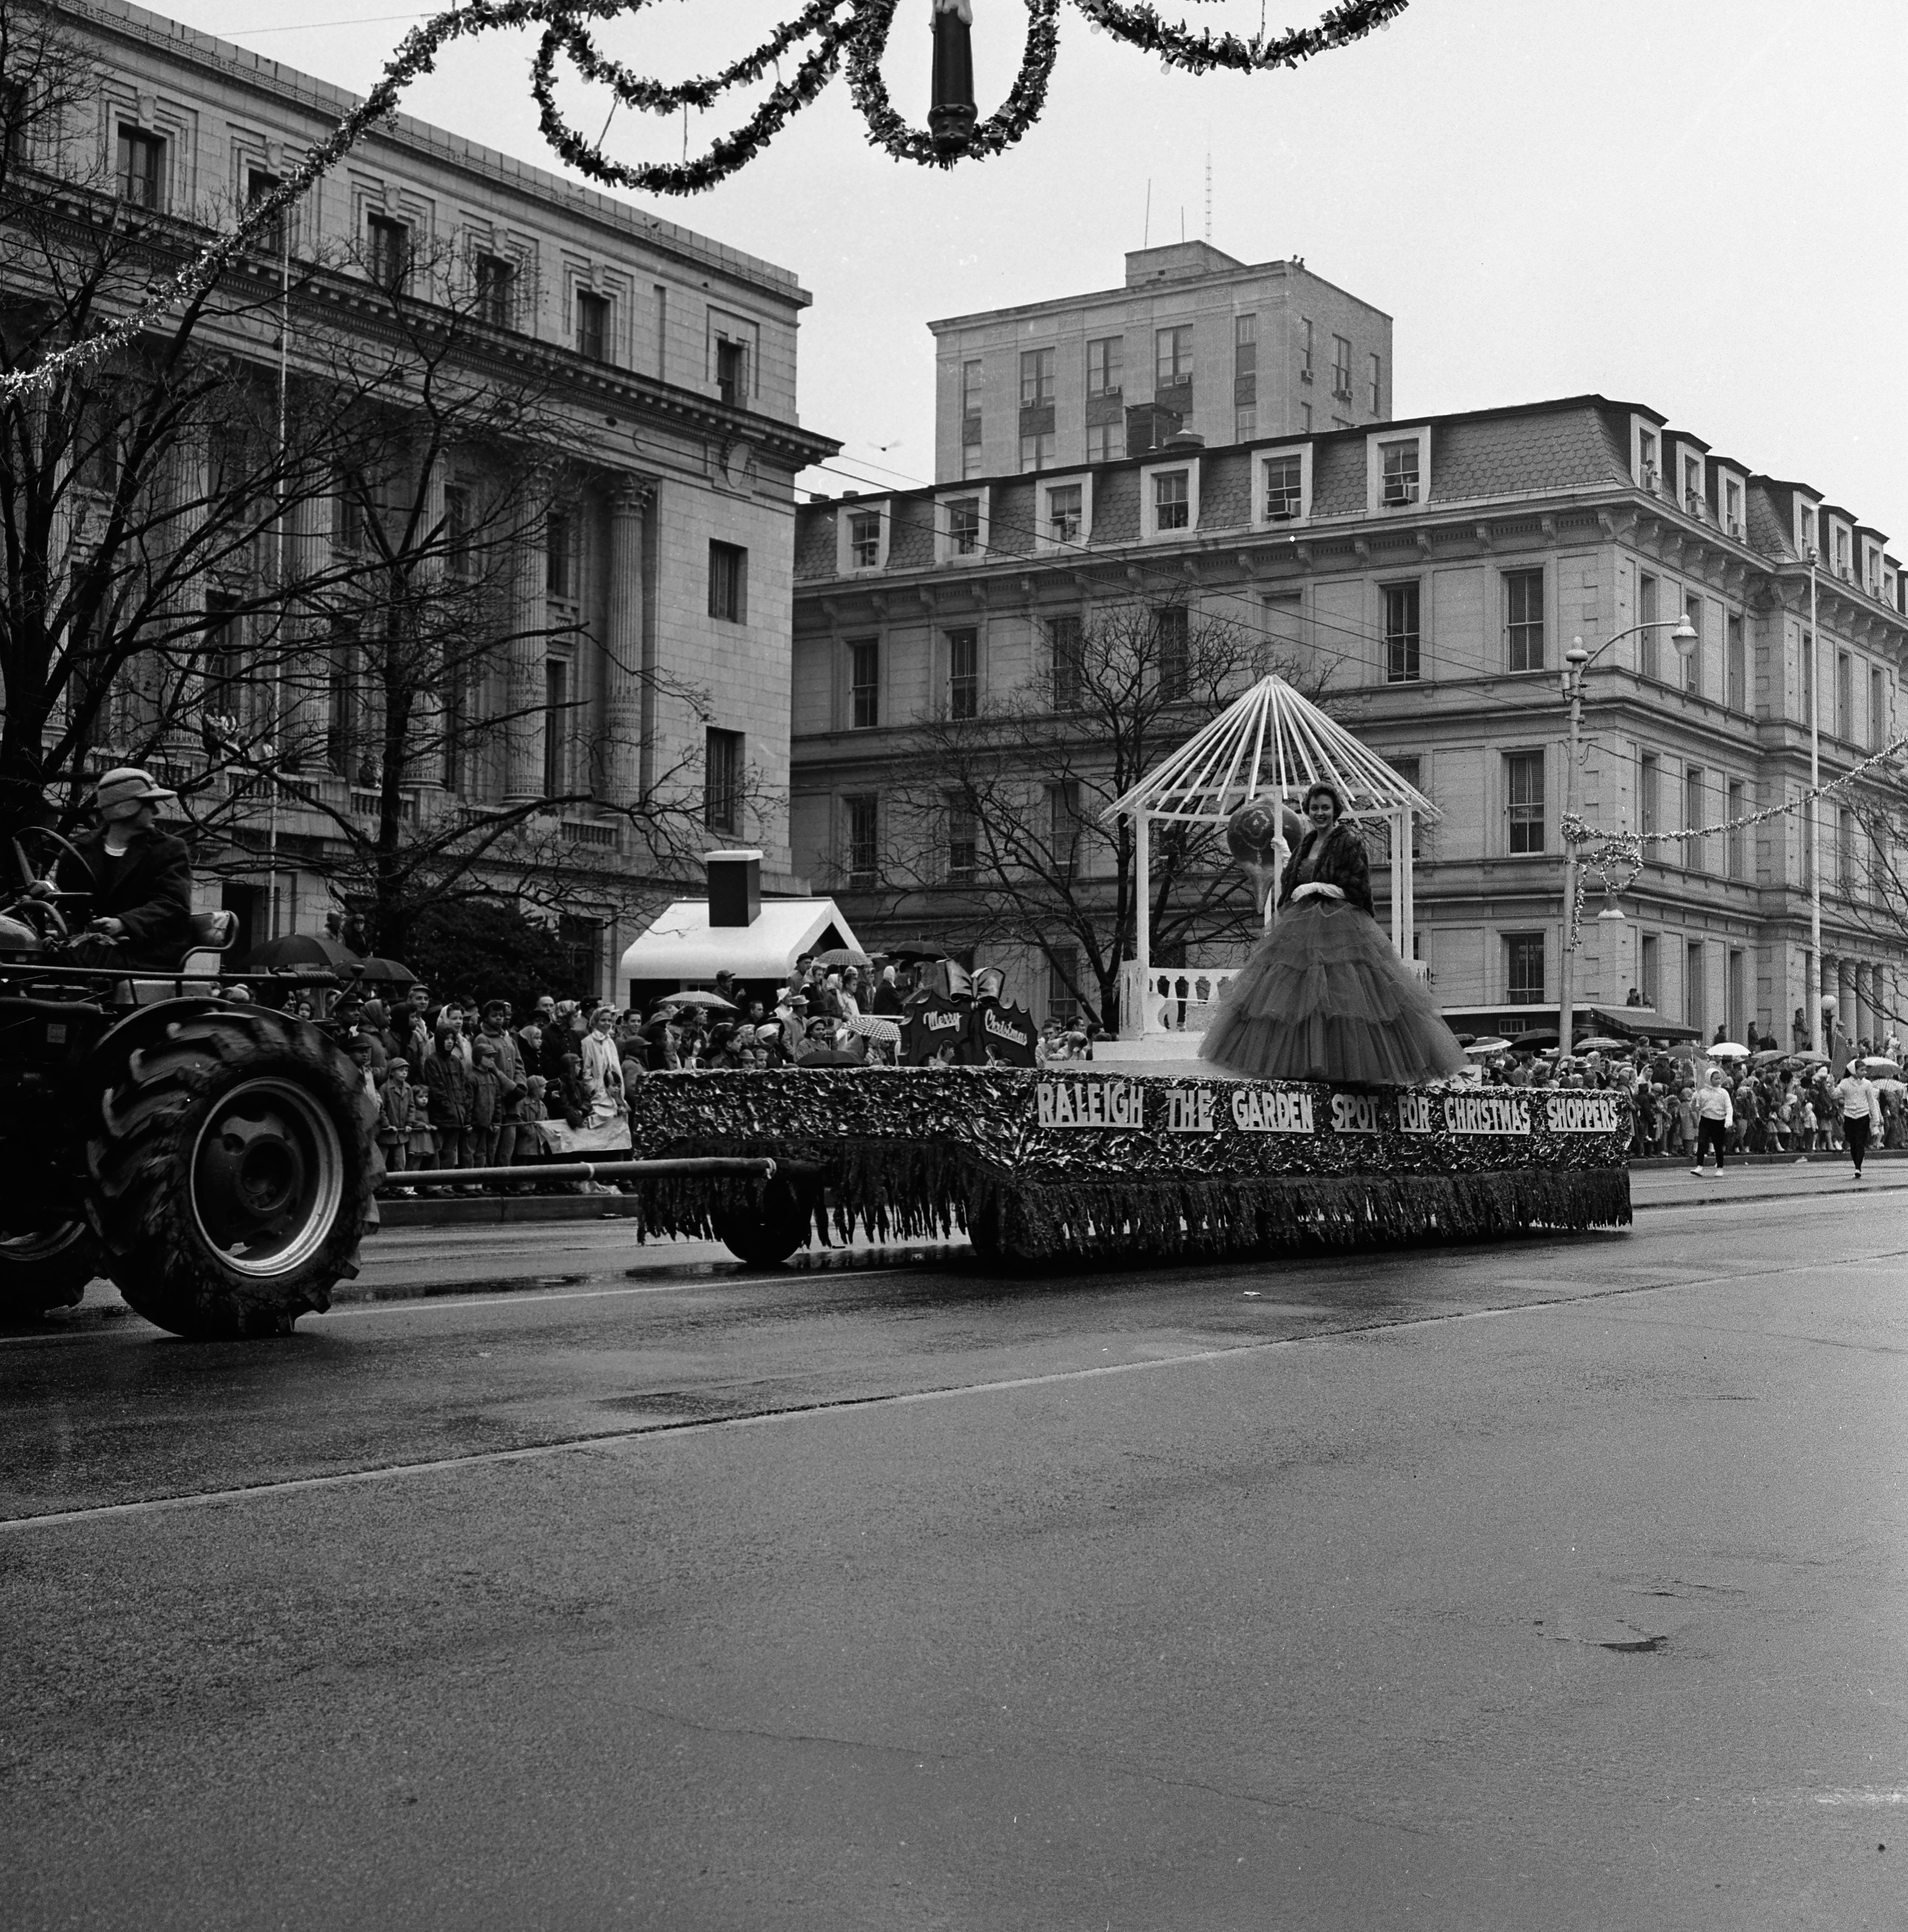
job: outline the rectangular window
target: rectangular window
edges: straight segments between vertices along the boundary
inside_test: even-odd
[[[880,563],[881,518],[878,512],[850,512],[848,520],[848,544],[850,563],[853,568],[872,568]]]
[[[1640,754],[1638,768],[1638,825],[1640,832],[1648,836],[1659,831],[1660,761],[1656,754],[1645,753]],[[1645,857],[1653,857],[1654,853],[1646,849]]]
[[[400,292],[406,285],[411,267],[411,232],[409,224],[384,214],[374,212],[367,216],[367,268],[371,279],[387,292]]]
[[[1849,652],[1838,652],[1836,671],[1834,732],[1836,736],[1845,740],[1852,740],[1854,736],[1852,712],[1852,658]]]
[[[1372,352],[1368,358],[1369,412],[1375,416],[1382,416],[1382,358],[1377,352]]]
[[[1050,405],[1054,402],[1056,351],[1052,346],[1022,352],[1020,357],[1020,402],[1022,408]]]
[[[716,344],[716,380],[720,400],[736,408],[747,406],[749,388],[746,344],[718,337]]]
[[[1416,581],[1384,586],[1385,675],[1388,682],[1413,682],[1420,678],[1420,585]]]
[[[1540,568],[1508,572],[1504,578],[1508,670],[1514,672],[1541,670],[1544,662],[1544,572]]]
[[[1660,633],[1654,627],[1658,621],[1658,579],[1646,572],[1638,574],[1638,613],[1640,674],[1646,679],[1660,680]]]
[[[1725,817],[1731,828],[1726,835],[1725,864],[1728,877],[1738,880],[1745,877],[1746,830],[1736,822],[1746,815],[1745,782],[1732,778],[1726,785]]]
[[[1349,400],[1352,395],[1352,345],[1347,338],[1334,335],[1333,393],[1336,398]]]
[[[1887,739],[1887,704],[1885,672],[1879,667],[1870,667],[1868,676],[1868,706],[1867,746],[1870,751],[1880,748]]]
[[[982,474],[982,450],[979,443],[963,443],[961,454],[961,481],[977,480]]]
[[[1190,528],[1190,472],[1182,470],[1157,473],[1153,478],[1154,527],[1160,532]]]
[[[1165,702],[1179,702],[1188,695],[1190,672],[1190,616],[1184,606],[1171,605],[1160,609],[1155,614],[1157,675],[1160,697]]]
[[[851,728],[866,729],[878,727],[880,705],[879,640],[866,638],[849,642],[850,714]]]
[[[1095,464],[1120,460],[1126,455],[1125,427],[1123,422],[1103,424],[1088,425],[1086,434],[1088,461]]]
[[[1705,600],[1699,595],[1688,594],[1684,598],[1684,620],[1696,634],[1694,644],[1688,644],[1682,656],[1683,687],[1688,691],[1700,694],[1702,686]]]
[[[214,592],[206,596],[203,650],[204,706],[208,720],[228,721],[230,732],[235,736],[249,722],[242,646],[242,623],[236,610],[236,599],[227,595]],[[221,736],[226,734],[226,724],[212,727]]]
[[[1659,473],[1659,451],[1658,436],[1653,430],[1640,426],[1636,432],[1640,482],[1644,488],[1654,490]]]
[[[1265,492],[1264,515],[1268,521],[1289,520],[1300,517],[1303,509],[1303,460],[1298,453],[1268,458],[1263,465]]]
[[[1156,388],[1176,388],[1190,382],[1193,375],[1192,329],[1191,325],[1180,325],[1156,331]]]
[[[1118,336],[1090,341],[1087,346],[1087,392],[1089,398],[1120,396],[1123,392],[1124,339]]]
[[[1740,949],[1732,949],[1727,952],[1726,992],[1726,1023],[1730,1038],[1739,1042],[1744,1035],[1746,1010],[1746,983],[1745,956]]]
[[[980,548],[980,500],[976,496],[950,500],[946,505],[949,548],[952,555],[963,556],[975,554]]]
[[[739,732],[711,727],[706,729],[705,776],[704,820],[706,830],[730,836],[740,833],[743,762],[744,735]]]
[[[1540,854],[1545,850],[1544,800],[1544,754],[1540,751],[1507,754],[1505,760],[1506,794],[1508,826],[1508,850],[1514,855]]]
[[[546,591],[551,598],[573,602],[576,595],[576,550],[574,528],[568,514],[553,512],[548,519],[546,531]]]
[[[1257,435],[1257,416],[1256,406],[1239,406],[1234,409],[1234,442],[1244,443],[1252,441]]]
[[[1659,938],[1656,934],[1644,934],[1640,940],[1640,989],[1646,1006],[1654,1011],[1660,1006],[1660,969]]]
[[[958,794],[950,794],[946,801],[946,880],[951,884],[971,884],[976,875],[978,856],[977,818],[971,806]]]
[[[1705,991],[1705,947],[1702,941],[1690,941],[1685,944],[1685,1024],[1702,1033],[1706,1029]]]
[[[983,364],[980,359],[966,361],[962,364],[961,376],[962,411],[963,418],[978,422],[982,413]]]
[[[712,618],[740,623],[746,622],[746,598],[748,552],[746,548],[712,540],[709,547],[709,614]]]
[[[1047,1018],[1070,1030],[1076,1026],[1081,1018],[1081,1005],[1076,989],[1080,980],[1078,948],[1070,946],[1054,946],[1048,949]]]
[[[1082,699],[1083,635],[1082,618],[1078,615],[1070,614],[1054,616],[1047,621],[1054,708],[1057,712],[1078,710]]]
[[[1256,316],[1248,313],[1234,316],[1234,380],[1256,376]]]
[[[566,661],[553,657],[546,660],[543,790],[547,798],[560,796],[567,790],[567,750],[569,736],[569,665]]]
[[[844,800],[847,838],[846,860],[850,890],[872,890],[878,884],[879,806],[878,794],[848,796]]]
[[[1852,810],[1844,807],[1838,811],[1837,826],[1836,876],[1838,886],[1843,892],[1852,892],[1856,885],[1856,819]]]
[[[1082,526],[1083,505],[1082,485],[1057,485],[1047,493],[1048,535],[1055,542],[1072,543],[1078,542]]]
[[[576,350],[581,356],[601,362],[607,360],[609,337],[610,302],[605,296],[585,290],[578,290],[575,297]]]
[[[1418,501],[1420,482],[1418,440],[1414,438],[1381,446],[1382,463],[1382,502],[1389,506],[1411,504]]]
[[[281,209],[264,221],[255,232],[251,245],[262,252],[277,256],[284,253],[289,230],[286,210]],[[246,208],[248,214],[282,186],[281,178],[274,173],[255,168],[247,170]]]
[[[342,616],[331,620],[326,756],[329,770],[335,776],[356,779],[360,740],[358,710],[362,652],[356,621]]]
[[[118,197],[134,206],[160,211],[165,206],[164,178],[166,143],[160,136],[122,123],[117,133],[117,172]]]
[[[1811,634],[1805,633],[1802,637],[1799,650],[1802,718],[1804,724],[1813,722],[1816,718],[1814,687],[1815,649],[1814,639]]]
[[[1310,382],[1313,380],[1314,354],[1314,334],[1312,322],[1309,319],[1301,317],[1300,325],[1300,374],[1302,381]]]
[[[1685,767],[1682,806],[1684,826],[1692,828],[1701,826],[1706,820],[1706,776],[1701,767],[1692,764]],[[1698,836],[1684,838],[1683,861],[1685,868],[1696,872],[1706,870],[1706,841]]]
[[[1739,614],[1731,613],[1726,617],[1726,702],[1729,709],[1740,713],[1748,710],[1747,690],[1747,664],[1743,618]]]
[[[444,520],[442,534],[446,575],[458,580],[468,580],[473,574],[475,561],[471,550],[472,526],[470,494],[467,485],[448,484],[444,489]]]
[[[955,720],[970,720],[979,714],[980,681],[978,628],[964,626],[947,632],[949,662],[949,716]]]
[[[1733,478],[1725,478],[1724,482],[1724,513],[1726,531],[1732,537],[1740,539],[1745,535],[1743,517],[1743,494],[1742,484]]]
[[[652,285],[656,322],[656,373],[659,379],[667,380],[668,367],[668,344],[669,333],[668,310],[668,290],[664,285]]]
[[[516,265],[508,259],[494,254],[482,253],[475,258],[474,284],[477,318],[494,327],[506,328],[512,326]]]
[[[1301,403],[1300,406],[1300,428],[1303,433],[1310,435],[1312,430],[1312,412],[1311,405],[1308,403]]]
[[[1020,437],[1020,470],[1022,473],[1036,472],[1052,466],[1056,458],[1056,433],[1048,431]]]
[[[1504,937],[1506,963],[1506,1001],[1511,1005],[1541,1004],[1545,997],[1545,937],[1541,932],[1507,934]]]
[[[1080,833],[1080,787],[1077,780],[1068,780],[1048,787],[1049,850],[1055,877],[1062,880],[1070,880],[1076,875]]]

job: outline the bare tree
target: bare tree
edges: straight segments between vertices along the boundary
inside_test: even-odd
[[[1202,613],[1180,596],[1106,605],[1086,618],[1051,620],[1047,662],[1028,683],[1003,700],[950,706],[914,727],[891,772],[878,866],[886,911],[958,931],[973,943],[1013,945],[1042,958],[1062,977],[1096,1024],[1118,1028],[1121,970],[1140,912],[1132,826],[1102,820],[1103,810],[1260,676],[1276,670],[1316,696],[1317,671],[1268,652],[1264,640],[1239,626]],[[1156,832],[1150,856],[1148,917],[1154,958],[1172,964],[1192,946],[1246,939],[1258,929],[1252,884],[1229,858],[1218,828],[1184,823]]]

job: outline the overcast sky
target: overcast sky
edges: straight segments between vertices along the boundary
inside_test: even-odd
[[[1214,244],[1250,262],[1291,256],[1394,316],[1398,414],[1434,413],[1590,392],[1648,403],[1752,470],[1807,482],[1908,547],[1908,419],[1899,356],[1908,286],[1898,208],[1908,8],[1899,0],[1417,0],[1390,29],[1288,74],[1250,78],[1172,76],[1063,8],[1060,56],[1045,118],[1006,156],[946,173],[896,163],[868,146],[840,77],[746,171],[710,194],[644,202],[664,216],[792,268],[814,296],[800,344],[802,419],[845,444],[839,468],[869,480],[928,481],[932,463],[932,318],[1117,284],[1150,216],[1154,242],[1203,233],[1209,152]],[[338,83],[362,90],[416,14],[376,0],[172,0],[158,10]],[[406,97],[409,111],[549,167],[526,86],[528,37],[501,35],[454,53]],[[604,46],[670,80],[724,65],[800,0],[660,0],[644,18],[607,31]],[[1018,0],[975,0],[977,87],[986,115],[1011,84],[1025,14]],[[903,0],[886,68],[897,106],[925,119],[929,0]],[[1250,28],[1310,20],[1318,7],[1280,0],[1173,7],[1167,16]],[[680,156],[683,130],[622,113],[608,145],[628,158]],[[578,125],[600,128],[608,103],[570,88]],[[728,124],[721,112],[690,118],[692,147]]]

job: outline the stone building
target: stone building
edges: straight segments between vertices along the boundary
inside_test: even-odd
[[[1082,615],[1124,599],[1178,598],[1245,626],[1326,678],[1336,714],[1426,792],[1444,815],[1424,836],[1415,867],[1418,952],[1445,1008],[1554,1005],[1559,996],[1565,719],[1558,676],[1573,638],[1591,651],[1579,808],[1592,826],[1673,832],[1793,803],[1808,784],[1810,550],[1815,549],[1823,775],[1848,772],[1901,728],[1898,694],[1908,646],[1904,575],[1880,532],[1805,485],[1762,476],[1642,406],[1590,396],[1210,448],[1184,440],[1136,457],[805,506],[798,514],[792,806],[796,865],[842,898],[865,940],[926,923],[957,940],[962,892],[952,884],[888,920],[868,873],[881,804],[916,717],[977,702],[1026,687]],[[1578,1002],[1622,1004],[1633,986],[1666,1018],[1738,1036],[1751,1020],[1784,1040],[1810,985],[1804,820],[1794,812],[1726,835],[1654,844],[1616,922],[1587,920],[1575,991]],[[1892,853],[1870,848],[1867,808],[1889,805],[1893,788],[1879,784],[1823,810],[1825,989],[1839,994],[1850,1032],[1876,1034],[1904,1009],[1899,896],[1887,905],[1876,883]],[[1044,961],[1011,962],[1037,1009],[1056,997]],[[1698,641],[1686,658],[1669,641],[1671,621],[1687,614]],[[1382,898],[1389,868],[1378,850],[1374,882]]]
[[[719,841],[760,847],[771,884],[791,886],[785,809],[794,474],[839,446],[799,428],[795,402],[798,316],[810,299],[790,272],[458,136],[400,116],[372,135],[309,192],[285,244],[302,277],[290,308],[291,379],[300,377],[306,325],[348,332],[369,280],[418,262],[419,296],[460,307],[465,368],[540,384],[544,438],[567,492],[521,548],[508,643],[491,672],[457,701],[509,722],[486,754],[459,759],[454,732],[436,768],[406,773],[406,814],[566,795],[562,824],[544,827],[564,856],[544,903],[564,908],[581,976],[597,983],[669,882],[622,806],[658,772],[678,774]],[[268,188],[355,104],[342,90],[118,0],[75,0],[61,12],[95,68],[96,86],[79,112],[80,150],[95,143],[101,177],[188,246]],[[257,937],[319,926],[333,902],[324,885],[328,822],[287,795],[276,817],[279,903],[274,918],[263,904],[265,813],[240,830],[241,859],[224,891]],[[370,806],[350,664],[334,663],[279,722],[278,739],[322,743],[300,778],[346,809]],[[211,338],[271,380],[277,348],[269,302]],[[338,547],[352,541],[340,507],[306,517],[293,543]],[[468,482],[457,469],[478,454],[443,464],[434,514]],[[224,637],[220,648],[242,663],[247,640]]]
[[[1184,431],[1215,446],[1383,421],[1392,408],[1391,319],[1310,272],[1299,260],[1246,266],[1202,241],[1129,252],[1124,286],[931,322],[936,342],[936,479],[945,482],[1104,461],[1141,453]]]

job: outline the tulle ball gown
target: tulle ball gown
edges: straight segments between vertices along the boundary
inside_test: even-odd
[[[1360,842],[1350,827],[1336,822],[1325,831],[1307,832],[1280,879],[1280,910],[1272,928],[1224,993],[1199,1048],[1202,1058],[1232,1072],[1260,1078],[1401,1086],[1450,1076],[1465,1066],[1464,1054],[1422,984],[1399,958],[1372,916],[1367,865]]]

